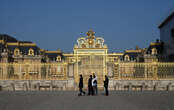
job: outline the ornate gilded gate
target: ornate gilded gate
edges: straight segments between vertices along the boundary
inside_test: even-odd
[[[104,56],[100,55],[93,55],[89,56],[85,55],[87,56],[81,56],[81,60],[78,64],[78,73],[83,75],[84,79],[84,82],[86,85],[89,77],[89,75],[95,74],[96,75],[98,80],[98,84],[101,85],[103,81],[103,73],[105,72],[104,68],[105,66],[105,62],[103,62],[104,58]]]
[[[79,79],[79,75],[82,74],[84,78],[84,82],[86,86],[88,81],[89,76],[94,74],[97,76],[98,82],[98,86],[103,86],[103,82],[104,76],[107,72],[106,73],[107,64],[106,66],[106,61],[107,53],[108,49],[106,45],[104,45],[104,39],[100,37],[96,37],[96,39],[94,35],[96,33],[91,30],[87,32],[87,36],[86,37],[82,37],[77,40],[77,45],[74,46],[74,61],[76,62],[74,66],[74,74],[75,82],[78,83]]]

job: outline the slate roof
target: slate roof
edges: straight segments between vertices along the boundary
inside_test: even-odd
[[[31,47],[34,51],[34,55],[40,55],[40,48],[36,46],[21,46],[13,45],[9,45],[8,48],[10,51],[14,52],[15,47],[16,48],[19,48],[20,52],[22,52],[22,55],[28,55],[28,52]]]
[[[153,53],[152,52],[152,49],[155,48],[157,49],[157,53],[160,54],[162,54],[163,50],[163,43],[162,42],[160,43],[154,43],[154,45],[151,44],[148,48],[146,53],[149,54]]]
[[[0,34],[0,40],[5,40],[5,42],[17,42],[17,39],[6,34]]]
[[[28,55],[28,52],[31,47],[34,51],[35,56],[36,55],[40,55],[40,48],[39,47],[35,45],[30,45],[32,46],[28,45],[30,46],[16,45],[7,45],[8,50],[13,54],[15,48],[19,48],[20,52],[22,52],[22,55]],[[4,34],[0,34],[0,40],[3,40],[7,43],[17,43],[21,44],[19,43],[23,44],[27,43],[28,44],[32,44],[32,42],[30,41],[19,41],[15,38],[11,36]],[[5,44],[0,43],[0,51],[4,49],[5,48]]]
[[[64,59],[64,57],[62,53],[60,52],[48,52],[50,53],[46,52],[45,51],[45,56],[46,56],[52,61],[56,61],[57,56],[61,56],[61,59]]]
[[[1,42],[0,45],[0,52],[2,52],[5,47]]]
[[[129,52],[131,53],[124,53],[123,58],[124,59],[126,55],[128,55],[131,61],[132,60],[136,60],[139,55],[141,55],[141,53]]]
[[[172,12],[162,23],[157,27],[160,28],[161,28],[166,24],[172,19],[173,19],[174,15],[174,12]]]

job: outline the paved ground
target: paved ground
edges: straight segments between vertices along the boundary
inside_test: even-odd
[[[77,92],[72,92],[55,91],[51,92],[47,91],[35,92],[7,92],[1,91],[0,94],[0,110],[174,110],[174,92],[151,92],[147,91],[143,92],[126,92],[124,91],[110,92],[110,96],[104,96],[101,91],[98,96],[77,96]]]

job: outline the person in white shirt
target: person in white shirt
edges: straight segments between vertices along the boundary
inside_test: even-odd
[[[97,81],[97,76],[96,78],[95,74],[93,74],[92,84],[94,95],[97,95],[98,94]]]

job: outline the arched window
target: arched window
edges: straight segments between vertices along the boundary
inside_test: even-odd
[[[15,48],[14,53],[14,55],[20,55],[20,51],[19,48]]]
[[[28,55],[34,56],[34,51],[31,47],[28,51]]]

